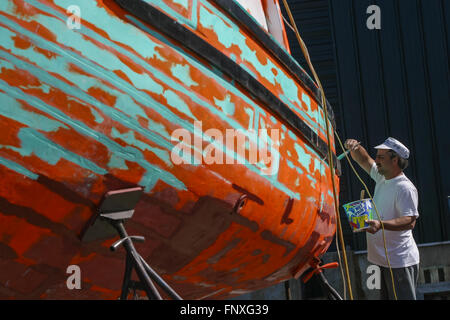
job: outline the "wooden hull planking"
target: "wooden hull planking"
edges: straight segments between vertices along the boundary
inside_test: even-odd
[[[146,191],[127,226],[130,234],[145,235],[146,243],[135,245],[144,258],[184,299],[223,299],[276,284],[300,274],[310,267],[314,257],[321,257],[334,238],[336,223],[329,166],[315,147],[260,98],[218,66],[157,28],[134,15],[112,0],[82,0],[75,2],[81,10],[80,29],[69,29],[67,23],[73,14],[66,10],[74,2],[69,0],[11,0],[0,2],[0,268],[0,298],[84,299],[114,299],[119,297],[124,266],[124,253],[109,252],[109,246],[119,238],[82,243],[79,237],[106,191],[141,185]],[[310,91],[268,50],[214,1],[147,1],[146,2],[219,51],[244,70],[266,90],[283,102],[320,140],[326,141],[323,111]],[[211,143],[208,138],[208,129],[216,129],[225,136],[226,129],[241,130],[276,129],[280,133],[274,175],[265,174],[266,166],[258,164],[207,164],[201,159],[202,153]],[[173,141],[172,134],[177,129],[186,130],[192,137],[189,147],[200,164],[174,164],[170,154],[178,141]],[[82,278],[81,290],[69,290],[66,285],[68,265],[79,265]],[[222,159],[237,162],[240,154],[225,148]],[[240,212],[233,212],[233,207],[244,193],[249,199]],[[201,122],[202,141],[196,145],[195,126],[195,121]]]

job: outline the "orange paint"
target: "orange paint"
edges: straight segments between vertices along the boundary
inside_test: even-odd
[[[20,25],[75,57],[60,67],[76,76],[67,78],[65,72],[52,72],[44,82],[23,65],[0,69],[0,79],[23,93],[31,101],[37,99],[47,107],[40,110],[30,102],[17,99],[11,91],[1,91],[19,102],[26,115],[61,123],[59,128],[44,130],[36,122],[34,130],[57,146],[79,157],[81,164],[90,162],[107,173],[99,174],[63,157],[51,164],[38,152],[24,155],[19,152],[23,142],[17,135],[27,126],[6,115],[0,115],[0,175],[0,242],[17,256],[14,260],[25,265],[43,264],[42,270],[57,268],[64,273],[68,263],[80,265],[87,272],[82,280],[89,288],[73,298],[116,299],[123,275],[123,251],[111,254],[108,247],[118,238],[82,243],[78,237],[106,192],[143,184],[148,188],[136,208],[135,216],[126,226],[130,234],[144,235],[147,241],[139,247],[145,259],[175,287],[183,298],[227,298],[238,290],[254,290],[283,281],[308,268],[311,258],[325,252],[333,238],[336,223],[334,215],[329,168],[316,152],[306,147],[307,141],[243,86],[227,76],[226,72],[188,49],[178,50],[184,45],[167,37],[162,30],[148,26],[158,37],[136,28],[136,35],[157,53],[151,57],[138,46],[129,46],[129,35],[115,34],[114,39],[93,21],[82,20],[81,34],[85,42],[117,57],[126,68],[110,70],[90,50],[70,49],[57,42],[57,31],[47,29],[37,21],[37,14],[54,18],[51,13],[38,10],[23,0],[15,0],[16,14],[0,13],[2,17]],[[193,124],[194,118],[202,121],[204,131],[217,128],[224,136],[227,129],[252,129],[257,128],[277,129],[281,133],[279,170],[273,179],[263,176],[256,165],[228,164],[175,164],[166,160],[175,144],[170,135],[185,124]],[[284,95],[281,83],[269,81],[251,64],[242,57],[243,49],[236,45],[225,48],[214,31],[197,22],[197,30],[190,25],[185,27],[215,47],[256,76],[256,80],[277,97]],[[245,45],[256,54],[256,61],[262,65],[273,64],[271,71],[275,77],[285,74],[297,88],[298,96],[287,97],[296,107],[306,110],[301,94],[311,96],[302,84],[265,47],[242,28],[239,33],[246,37]],[[14,50],[0,50],[4,54],[29,63],[41,72],[46,72],[25,50],[32,48],[51,60],[57,56],[16,31],[5,28],[13,34]],[[112,16],[117,24],[129,24],[127,16],[131,15],[112,0],[96,0],[85,9]],[[71,293],[53,283],[50,274],[44,274],[44,285],[35,291],[33,298],[71,297]],[[189,8],[167,1],[168,6],[184,17],[192,19],[203,3],[189,1]],[[62,251],[62,257],[52,256],[46,267],[42,245],[56,238],[55,248]],[[39,1],[67,17],[65,9],[48,0]],[[115,108],[122,117],[112,118],[93,101],[105,108]],[[247,194],[247,202],[237,214],[234,210],[237,200]],[[300,159],[296,150],[300,145],[310,162]],[[54,108],[67,117],[64,123],[55,113],[46,111]],[[218,10],[217,4],[211,3],[205,8],[212,14]],[[82,90],[87,96],[76,96],[68,88]],[[111,46],[109,41],[127,51],[129,57]],[[323,113],[311,97],[311,110]],[[126,96],[131,103],[118,105],[120,96]],[[170,94],[182,101],[183,107],[170,100]],[[240,24],[228,17],[233,25],[229,27],[239,28]],[[138,124],[148,135],[132,128]],[[304,119],[312,123],[317,128],[317,119]],[[205,148],[210,142],[203,140],[200,147]],[[226,102],[232,106],[226,114]],[[10,288],[12,292],[20,292],[20,288]],[[146,68],[146,63],[152,65],[153,71]],[[90,68],[88,64],[95,64],[95,72]],[[140,85],[132,87],[137,78]],[[150,80],[146,88],[145,75]],[[294,110],[300,118],[306,116]],[[45,152],[55,152],[50,146]]]

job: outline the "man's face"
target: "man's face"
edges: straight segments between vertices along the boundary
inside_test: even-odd
[[[391,153],[389,153],[389,150],[385,149],[379,149],[378,148],[377,153],[375,160],[379,173],[385,176],[390,174],[393,170],[395,168],[396,158],[391,158]]]

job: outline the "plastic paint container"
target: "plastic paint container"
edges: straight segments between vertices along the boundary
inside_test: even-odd
[[[345,211],[349,222],[353,232],[360,232],[366,230],[369,226],[366,221],[368,220],[372,220],[374,215],[374,207],[371,199],[363,199],[356,201],[352,202],[342,205]]]

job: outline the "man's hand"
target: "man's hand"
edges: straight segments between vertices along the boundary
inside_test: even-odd
[[[372,165],[374,161],[369,155],[366,150],[362,147],[358,141],[354,139],[347,139],[344,144],[344,147],[351,151],[350,154],[353,160],[357,162],[366,172],[370,174],[370,172]]]
[[[354,139],[347,139],[344,144],[344,147],[349,150],[353,151],[358,149],[360,144],[361,143]]]
[[[385,230],[394,231],[400,231],[411,230],[414,228],[416,221],[416,216],[405,216],[389,220],[383,220],[383,226]],[[368,220],[369,227],[366,231],[373,234],[377,232],[381,229],[381,222],[378,220]]]
[[[367,222],[369,225],[369,227],[366,231],[372,234],[374,234],[380,230],[381,228],[381,224],[379,220],[368,220]]]

